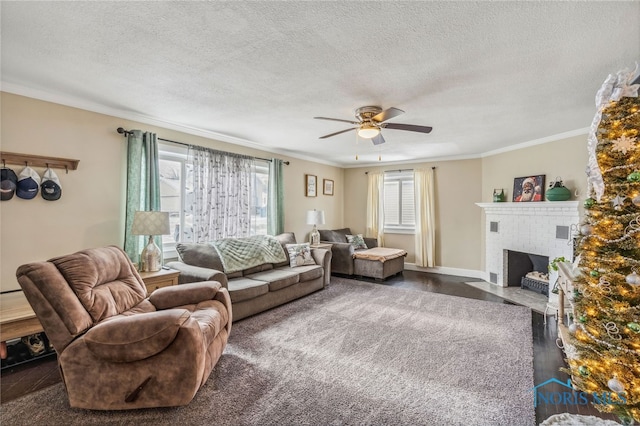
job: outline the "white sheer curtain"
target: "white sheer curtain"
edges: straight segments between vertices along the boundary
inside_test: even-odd
[[[435,256],[435,234],[434,203],[434,173],[432,168],[428,170],[414,170],[415,213],[415,262],[416,266],[427,267],[433,267],[435,264],[434,260]]]
[[[251,173],[253,161],[250,157],[220,152],[201,147],[190,146],[188,152],[187,166],[192,170],[192,175],[187,178],[192,180],[192,185],[188,184],[193,190],[191,203],[186,204],[185,217],[192,217],[193,242],[206,242],[229,237],[245,237],[250,235],[251,225]]]
[[[366,226],[366,237],[376,238],[380,247],[384,246],[384,172],[369,172],[368,177],[367,207]]]

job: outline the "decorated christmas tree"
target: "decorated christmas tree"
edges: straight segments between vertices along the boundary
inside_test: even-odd
[[[574,386],[594,397],[594,404],[602,412],[616,413],[625,425],[640,421],[640,101],[637,81],[639,68],[632,72],[626,70],[609,76],[596,96],[597,112],[589,134],[588,199],[584,201],[585,217],[581,225],[578,248],[580,273],[575,283],[573,298],[574,322],[569,329],[577,339],[576,357],[568,361]]]

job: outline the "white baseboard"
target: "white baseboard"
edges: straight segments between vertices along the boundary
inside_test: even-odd
[[[423,267],[417,266],[413,263],[406,263],[406,261],[403,269],[408,270],[426,272],[440,274],[468,277],[481,279],[485,279],[485,275],[484,271],[464,269],[458,268],[442,267],[438,266],[429,268],[430,267]]]

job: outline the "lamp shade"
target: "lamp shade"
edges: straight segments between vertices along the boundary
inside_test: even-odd
[[[170,234],[169,212],[153,211],[136,211],[134,217],[131,231],[133,235],[147,235],[151,236],[158,235],[165,235]]]
[[[325,211],[309,210],[311,211],[307,211],[306,221],[308,225],[321,225],[325,223],[324,212]]]

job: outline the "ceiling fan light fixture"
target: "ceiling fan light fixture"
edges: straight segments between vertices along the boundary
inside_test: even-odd
[[[366,139],[370,139],[375,137],[380,133],[380,129],[372,125],[366,124],[362,124],[358,130],[358,136],[359,136]]]

